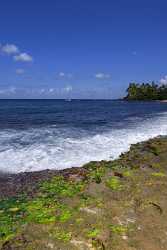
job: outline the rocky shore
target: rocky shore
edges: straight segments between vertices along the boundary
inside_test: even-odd
[[[38,172],[14,174],[0,174],[0,249],[5,250],[13,249],[38,250],[48,249],[65,250],[73,250],[77,249],[90,250],[98,250],[103,249],[112,250],[154,250],[167,249],[167,149],[167,137],[161,137],[131,146],[130,151],[121,155],[118,160],[112,161],[91,162],[80,168],[73,168],[60,171],[47,170]]]

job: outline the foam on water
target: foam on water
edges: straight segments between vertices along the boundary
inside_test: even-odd
[[[104,160],[115,159],[123,152],[127,151],[132,144],[152,138],[159,135],[167,135],[167,113],[163,113],[156,117],[147,119],[140,123],[138,122],[134,125],[130,127],[122,129],[111,129],[106,132],[92,135],[78,129],[66,129],[62,130],[52,126],[47,128],[23,130],[22,131],[12,130],[0,130],[0,169],[1,171],[18,173],[24,171],[34,171],[46,169],[63,169],[76,166],[80,166],[92,160]]]

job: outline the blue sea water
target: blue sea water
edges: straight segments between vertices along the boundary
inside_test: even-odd
[[[92,160],[107,160],[116,158],[123,152],[127,151],[131,144],[139,142],[160,135],[167,135],[167,103],[153,102],[134,102],[103,100],[73,100],[69,101],[61,100],[0,100],[0,171],[11,172],[34,171],[46,169],[61,169],[80,166]]]

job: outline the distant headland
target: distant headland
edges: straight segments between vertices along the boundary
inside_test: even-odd
[[[130,83],[128,88],[127,89],[127,96],[123,98],[125,99],[123,100],[142,100],[146,101],[155,100],[159,100],[165,102],[167,101],[167,85],[159,85],[154,82],[150,82],[152,83]]]

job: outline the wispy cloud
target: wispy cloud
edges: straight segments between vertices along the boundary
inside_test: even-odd
[[[135,56],[137,55],[137,51],[132,51],[132,55]]]
[[[64,72],[60,72],[58,73],[59,77],[64,77],[65,75],[65,73]]]
[[[8,44],[1,46],[1,51],[6,54],[10,55],[13,54],[11,55],[19,53],[19,50],[17,46],[13,44]]]
[[[59,72],[58,75],[58,77],[63,79],[64,78],[68,78],[68,79],[72,78],[72,73]]]
[[[27,92],[35,95],[44,96],[52,96],[57,95],[57,96],[61,95],[60,96],[64,94],[65,95],[69,93],[71,93],[71,92],[73,89],[71,85],[66,85],[68,86],[56,88],[52,87],[43,87],[39,88],[25,89]]]
[[[6,95],[15,94],[16,92],[16,88],[11,86],[11,87],[4,88],[0,88],[0,95]]]
[[[68,85],[62,89],[64,93],[65,92],[68,93],[72,91],[73,89],[71,85]]]
[[[21,75],[25,73],[25,70],[20,68],[18,69],[16,69],[16,74]]]
[[[110,79],[111,77],[111,75],[110,74],[100,73],[96,73],[95,76],[96,79]]]
[[[39,95],[46,96],[53,95],[58,92],[57,88],[51,88],[53,87],[49,88],[41,88],[31,89],[31,93],[36,94],[34,95]]]
[[[167,85],[167,75],[165,76],[162,78],[161,78],[159,82],[160,82],[160,84],[164,85],[162,84]]]
[[[32,62],[33,61],[33,57],[26,53],[22,53],[18,55],[16,55],[13,57],[15,61],[28,62]]]
[[[57,93],[60,92],[60,89],[49,87],[51,88],[35,88],[19,87],[10,86],[8,87],[1,87],[0,90],[0,97],[11,96],[21,95],[28,96],[38,96],[36,97],[44,96],[42,97],[49,96],[53,96]]]

